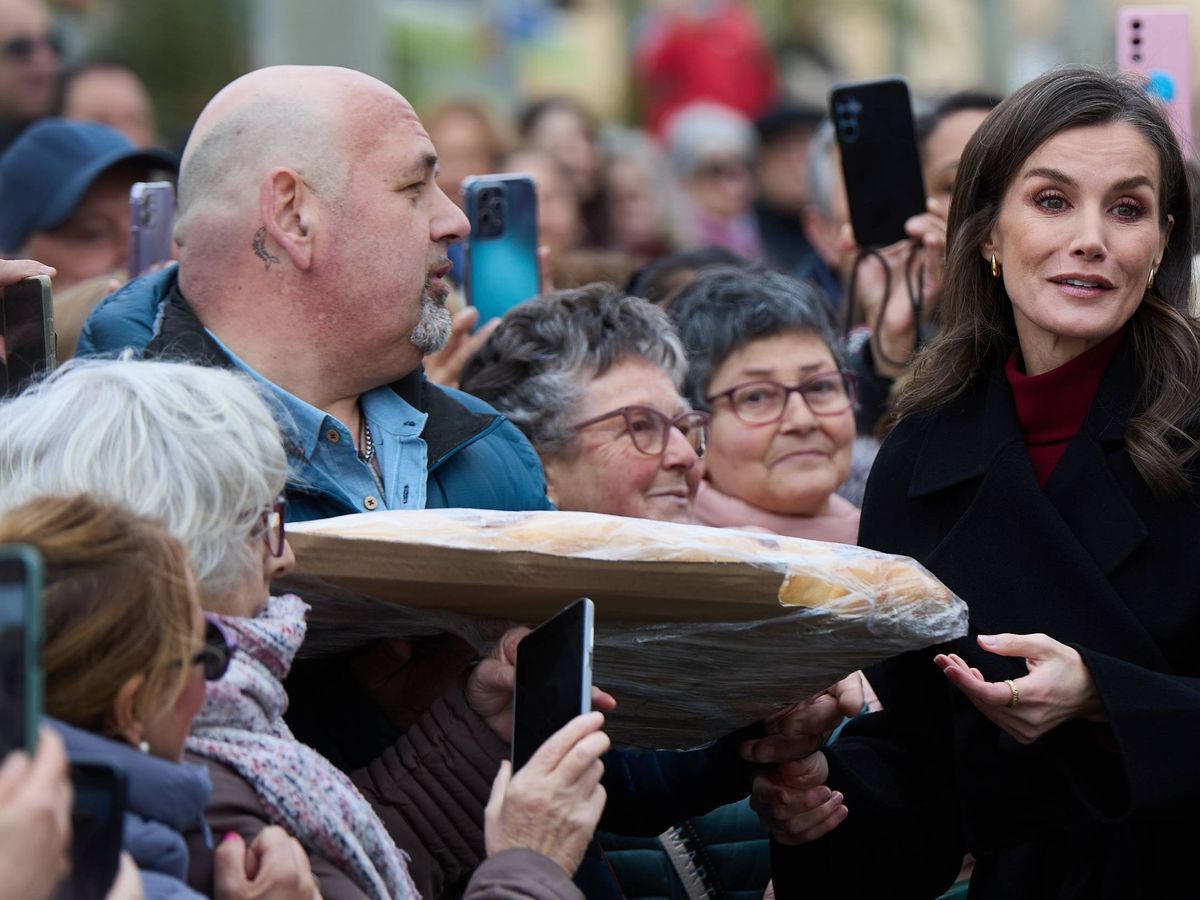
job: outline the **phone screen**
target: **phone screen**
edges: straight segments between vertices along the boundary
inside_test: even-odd
[[[541,625],[520,641],[517,656],[512,757],[514,771],[524,765],[544,742],[572,719],[590,710],[593,607],[592,600],[581,598]]]
[[[4,289],[0,322],[3,332],[0,344],[0,360],[4,365],[5,382],[3,386],[5,394],[11,395],[19,392],[29,380],[53,367],[53,323],[49,295],[49,279],[44,276],[25,279]]]
[[[119,866],[124,812],[126,805],[126,779],[122,770],[109,764],[76,762],[71,764],[71,778],[74,791],[74,803],[72,811],[72,874],[60,897],[69,897],[73,900],[103,900],[114,882]]]
[[[39,700],[37,645],[37,622],[40,600],[37,573],[31,572],[28,548],[0,547],[0,757],[15,749],[32,750],[35,743]]]

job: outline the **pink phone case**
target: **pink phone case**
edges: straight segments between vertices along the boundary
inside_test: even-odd
[[[1117,66],[1120,71],[1138,74],[1147,79],[1150,93],[1160,98],[1164,103],[1185,157],[1192,155],[1194,145],[1191,122],[1191,27],[1189,10],[1176,6],[1122,6],[1117,11],[1116,45]]]

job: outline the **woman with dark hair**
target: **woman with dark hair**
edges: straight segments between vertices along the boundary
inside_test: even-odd
[[[871,477],[861,518],[860,543],[920,560],[970,604],[972,634],[950,645],[898,657],[868,673],[884,709],[851,722],[835,745],[791,766],[789,784],[759,781],[759,804],[773,804],[775,885],[781,898],[835,889],[841,896],[935,896],[950,884],[966,851],[977,856],[971,897],[1123,897],[1164,895],[1199,837],[1200,746],[1200,570],[1194,550],[1200,515],[1196,485],[1200,328],[1189,315],[1191,206],[1180,150],[1162,112],[1136,82],[1092,70],[1070,67],[1036,78],[998,106],[966,148],[952,206],[941,333],[921,356]],[[869,846],[873,865],[859,864]]]

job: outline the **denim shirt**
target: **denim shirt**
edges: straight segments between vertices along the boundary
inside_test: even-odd
[[[233,366],[255,380],[283,413],[283,426],[294,470],[288,480],[338,493],[361,512],[388,509],[421,509],[425,507],[428,451],[421,434],[429,416],[413,407],[386,384],[362,395],[360,402],[370,432],[379,469],[361,459],[352,436],[344,423],[260,376],[206,328],[207,336],[227,355]]]

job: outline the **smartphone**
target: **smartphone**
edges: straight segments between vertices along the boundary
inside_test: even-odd
[[[119,868],[127,788],[126,776],[120,768],[107,763],[78,761],[71,764],[71,779],[74,792],[74,803],[72,811],[72,872],[58,895],[61,900],[103,900],[114,882]]]
[[[131,223],[131,239],[129,263],[129,274],[131,278],[139,276],[154,266],[172,260],[172,233],[175,207],[174,188],[170,182],[135,182],[130,189]]]
[[[512,746],[512,760],[514,771],[522,767],[544,742],[572,719],[591,710],[593,628],[594,606],[589,598],[580,598],[525,636],[518,646],[513,707],[514,724]]]
[[[30,380],[54,368],[56,361],[56,336],[54,330],[51,284],[49,277],[40,275],[30,277],[4,288],[0,312],[0,360],[3,364],[4,395],[13,395],[20,392]]]
[[[881,248],[906,238],[904,226],[909,217],[925,212],[925,192],[908,86],[901,77],[836,85],[830,94],[830,113],[838,143],[852,227],[859,247]]]
[[[1146,79],[1147,90],[1163,102],[1185,158],[1191,157],[1193,150],[1191,111],[1191,90],[1192,80],[1190,11],[1184,6],[1121,6],[1117,12],[1116,39],[1116,58],[1119,71],[1136,74]]]
[[[523,174],[492,174],[466,177],[463,181],[462,190],[471,230],[466,249],[466,300],[479,310],[479,325],[504,315],[508,310],[539,293],[540,285],[537,252],[538,240],[536,188],[531,176]]]
[[[41,706],[41,615],[42,561],[35,549],[24,545],[0,545],[0,760],[12,750],[24,749],[32,753],[35,749]]]

